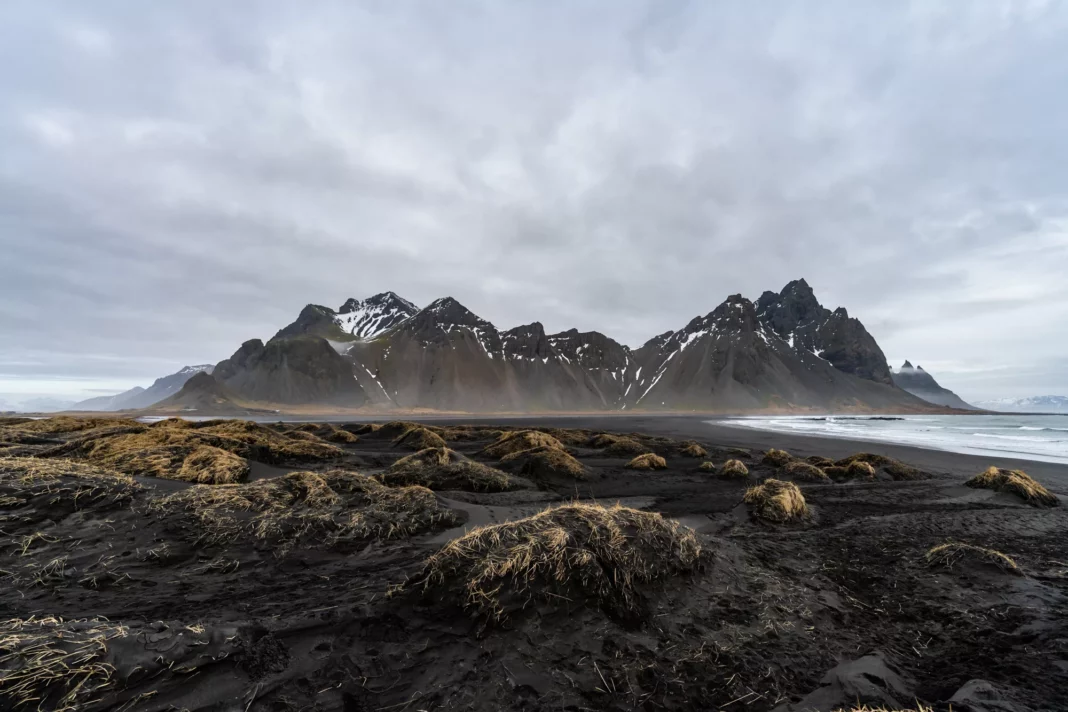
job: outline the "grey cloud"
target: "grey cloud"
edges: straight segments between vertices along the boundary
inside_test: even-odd
[[[827,305],[843,306],[867,323],[887,352],[992,377],[967,381],[979,397],[1029,394],[1038,384],[997,377],[1004,362],[1026,370],[1063,352],[1066,190],[1063,87],[1068,77],[1063,48],[1068,12],[1062,6],[996,12],[983,4],[800,3],[590,2],[509,3],[323,2],[316,5],[116,2],[13,2],[0,9],[0,261],[0,362],[31,362],[3,379],[105,378],[140,383],[188,363],[221,360],[246,338],[269,336],[309,302],[331,304],[389,289],[421,304],[449,293],[502,328],[539,319],[550,329],[598,329],[633,346],[706,312],[732,292],[751,297],[804,275]],[[1068,388],[1068,378],[1042,366],[1050,390]],[[1044,334],[1020,337],[1020,323]]]

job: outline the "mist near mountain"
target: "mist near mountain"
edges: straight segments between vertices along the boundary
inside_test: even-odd
[[[920,398],[931,403],[947,407],[968,410],[973,410],[978,408],[967,403],[953,392],[940,386],[935,379],[920,366],[913,366],[907,359],[899,370],[893,372],[892,377],[895,385]]]

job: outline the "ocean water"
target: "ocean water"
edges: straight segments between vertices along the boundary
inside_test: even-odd
[[[1030,460],[1068,464],[1068,415],[949,415],[941,416],[762,416],[709,421],[721,425],[796,434],[890,443],[977,455],[996,455]]]

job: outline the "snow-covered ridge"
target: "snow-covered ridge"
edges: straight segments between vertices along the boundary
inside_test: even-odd
[[[416,306],[391,292],[385,292],[362,301],[355,299],[348,299],[333,317],[336,324],[346,333],[363,340],[372,339],[416,314],[418,310]]]

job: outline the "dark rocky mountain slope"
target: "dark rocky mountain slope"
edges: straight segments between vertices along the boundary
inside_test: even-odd
[[[780,293],[765,291],[756,304],[757,314],[762,323],[788,342],[795,351],[812,353],[829,362],[839,370],[866,380],[893,386],[891,370],[881,349],[859,320],[850,317],[845,308],[838,308],[832,312],[821,305],[805,279],[791,281]]]
[[[919,366],[914,367],[907,359],[900,369],[893,373],[893,379],[896,386],[926,401],[937,405],[954,408],[975,410],[975,407],[965,402],[953,392],[940,386],[934,378]]]
[[[244,400],[287,405],[322,404],[356,407],[366,404],[369,399],[353,374],[353,364],[337,352],[326,339],[315,336],[301,336],[290,338],[274,338],[265,344],[257,339],[245,342],[234,355],[216,365],[213,375],[217,381]]]

